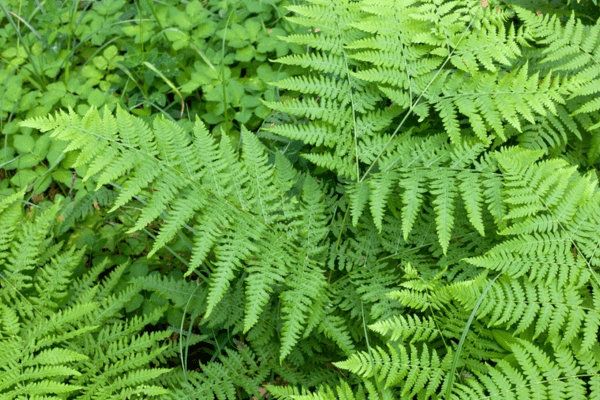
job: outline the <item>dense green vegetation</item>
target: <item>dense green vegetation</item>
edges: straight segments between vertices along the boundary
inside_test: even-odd
[[[600,159],[600,14],[595,1],[405,0],[177,0],[43,1],[0,0],[0,127],[3,136],[0,157],[0,399],[260,399],[600,399],[600,192],[597,175]]]

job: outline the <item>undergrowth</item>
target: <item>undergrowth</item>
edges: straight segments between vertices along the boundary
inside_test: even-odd
[[[3,85],[0,108],[4,138],[0,217],[0,398],[346,399],[583,399],[600,397],[600,251],[600,193],[597,174],[600,157],[600,15],[595,1],[558,2],[406,0],[206,1],[4,2],[0,38]]]

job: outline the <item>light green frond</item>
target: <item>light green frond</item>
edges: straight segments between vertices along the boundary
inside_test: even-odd
[[[152,182],[161,174],[161,169],[149,163],[136,170],[129,176],[130,178],[123,187],[112,207],[111,210],[115,210],[125,205],[130,201]]]
[[[53,348],[51,349],[43,350],[27,363],[33,365],[46,365],[63,364],[75,361],[80,361],[88,359],[86,356],[74,351],[66,349],[58,348]],[[81,375],[78,373],[74,375]]]
[[[400,346],[388,345],[388,352],[380,347],[372,348],[370,352],[357,352],[345,361],[335,363],[339,368],[346,369],[364,378],[373,378],[379,382],[383,383],[385,388],[400,387],[400,396],[409,398],[424,389],[427,397],[439,391],[451,363],[451,352],[442,358],[434,351],[429,350],[427,346],[418,347],[411,345],[406,347]]]
[[[482,190],[482,186],[480,182],[480,174],[479,174],[466,170],[458,173],[457,177],[460,182],[459,187],[462,199],[463,199],[469,220],[473,226],[483,237],[485,234],[485,230],[483,222],[482,209],[483,197]]]
[[[310,120],[321,120],[335,126],[343,127],[348,123],[351,118],[352,113],[348,99],[344,99],[341,104],[328,98],[320,99],[317,102],[314,97],[297,100],[291,100],[279,103],[273,102],[262,102],[268,107],[272,109],[292,115],[306,118]]]
[[[458,122],[456,106],[451,99],[444,99],[444,100],[437,102],[434,107],[439,114],[444,124],[444,127],[447,133],[454,143],[459,142],[461,135],[460,126]]]
[[[21,295],[21,291],[30,289],[33,285],[33,272],[37,269],[39,260],[43,257],[44,251],[50,243],[49,231],[52,226],[61,204],[57,203],[38,216],[34,221],[30,220],[26,223],[19,224],[17,221],[25,219],[21,201],[13,201],[13,205],[5,208],[0,217],[0,226],[7,228],[0,238],[0,259],[4,259],[0,267],[3,285],[4,290],[0,291],[0,298],[4,298],[9,304],[14,302],[9,299],[17,300]],[[20,308],[19,312],[32,315],[32,305],[28,302],[17,302]],[[6,225],[12,223],[11,227]]]
[[[197,120],[194,125],[193,131],[194,139],[194,147],[199,163],[205,166],[203,177],[203,183],[209,190],[214,191],[220,196],[224,196],[226,188],[224,184],[230,179],[229,175],[228,166],[224,161],[222,146],[228,145],[224,142],[218,143],[212,135],[210,134],[201,120]]]
[[[310,0],[307,2],[313,4],[298,6],[288,6],[287,9],[300,16],[288,17],[289,21],[302,25],[319,28],[324,34],[339,35],[340,30],[347,29],[347,24],[353,20],[349,19],[360,13],[360,5],[347,0],[335,0],[330,2],[326,2],[314,0]]]
[[[207,202],[204,199],[195,197],[191,193],[184,191],[181,197],[172,201],[170,205],[170,212],[166,217],[153,246],[152,250],[147,254],[149,258],[162,248],[176,236],[180,229],[196,215],[197,211],[202,209],[207,206]]]
[[[456,182],[452,172],[443,169],[431,183],[431,193],[436,196],[433,202],[434,210],[436,214],[436,227],[440,243],[442,247],[444,254],[446,254],[450,240],[452,231],[454,224],[454,198],[456,195]]]
[[[272,395],[277,399],[288,400],[366,400],[367,398],[362,387],[355,393],[347,382],[342,381],[334,388],[328,387],[324,387],[313,393],[308,393],[299,390],[294,387],[270,386],[267,388]]]
[[[121,190],[111,212],[131,202],[136,202],[141,211],[130,233],[145,228],[159,218],[164,219],[148,257],[156,254],[184,229],[192,232],[194,245],[188,275],[197,270],[212,253],[216,259],[211,265],[213,272],[210,281],[207,311],[208,316],[227,290],[235,271],[245,268],[247,260],[258,250],[254,241],[259,238],[266,243],[279,241],[283,237],[294,238],[289,228],[296,225],[286,218],[298,219],[301,215],[289,212],[294,201],[286,192],[293,187],[296,175],[290,173],[290,166],[280,161],[274,164],[269,160],[264,147],[252,133],[242,128],[243,148],[241,161],[227,135],[221,135],[221,142],[217,144],[200,121],[195,124],[192,137],[179,126],[161,117],[155,119],[152,129],[139,120],[118,109],[115,118],[105,109],[103,117],[92,108],[82,119],[59,114],[54,123],[56,135],[71,142],[74,149],[81,149],[80,162],[90,165],[86,178],[96,178],[98,185],[112,184]],[[287,258],[296,253],[294,241],[281,258]],[[63,136],[61,125],[67,117],[69,125],[68,136]],[[84,147],[91,141],[95,141],[96,147]],[[260,314],[259,309],[253,306],[254,312]],[[193,221],[197,223],[193,229],[190,225]]]
[[[170,395],[170,391],[163,387],[150,385],[138,385],[137,387],[131,388],[122,389],[116,396],[123,398],[131,398],[134,396],[143,396],[148,397],[163,396],[159,398],[161,398]],[[140,373],[138,378],[151,380],[150,379],[156,374],[152,373],[148,373],[144,374]]]
[[[455,395],[459,398],[474,398],[469,396],[477,395],[478,397],[512,399],[528,398],[551,399],[586,399],[589,392],[593,392],[597,374],[592,372],[590,377],[581,375],[581,365],[577,363],[573,353],[565,346],[558,348],[556,353],[557,357],[553,359],[543,350],[527,341],[521,340],[514,340],[510,347],[514,355],[514,363],[503,359],[493,367],[489,366],[486,374],[476,373],[475,377],[455,386]]]
[[[17,314],[15,310],[3,304],[1,306],[1,312],[0,316],[1,320],[2,334],[8,336],[15,336],[19,334],[20,328],[19,319]]]
[[[424,199],[424,195],[427,190],[425,185],[426,171],[415,169],[411,172],[404,173],[399,180],[399,184],[404,190],[402,197],[404,206],[402,209],[402,228],[404,240],[407,240],[413,228],[414,223],[421,208],[422,203]]]
[[[301,198],[303,203],[305,212],[298,228],[300,229],[300,235],[303,241],[303,248],[305,249],[307,256],[318,260],[326,248],[325,240],[329,232],[328,225],[327,210],[327,206],[325,202],[325,196],[322,189],[314,178],[307,176],[305,179]]]
[[[587,317],[583,323],[583,338],[581,344],[581,352],[586,352],[591,350],[596,344],[597,334],[600,328],[600,307],[600,293],[597,287],[593,286],[594,289],[592,295],[593,299],[592,304],[592,309],[587,312]]]
[[[98,278],[106,269],[106,263],[100,263],[76,282],[72,276],[86,250],[60,250],[62,244],[51,246],[49,254],[39,257],[27,257],[23,260],[34,265],[33,284],[28,287],[18,284],[17,278],[28,270],[11,267],[12,260],[5,261],[0,292],[4,302],[0,308],[0,397],[13,398],[55,398],[50,396],[75,396],[79,398],[96,398],[106,387],[114,383],[109,373],[100,371],[114,371],[115,376],[124,371],[137,376],[136,380],[121,380],[120,389],[127,390],[148,382],[166,370],[150,368],[163,350],[158,344],[168,336],[168,331],[135,336],[149,324],[148,318],[118,319],[133,295],[138,294],[141,288],[131,285],[122,291],[114,292],[126,265],[117,268],[99,283]],[[45,253],[60,203],[44,211],[25,216],[20,201],[16,201],[17,208],[8,208],[1,212],[0,218],[4,218],[16,211],[22,222],[11,242],[6,242],[6,247],[17,248],[25,241],[29,247],[29,254]],[[150,313],[156,322],[165,308]],[[7,292],[18,288],[18,296],[9,296]],[[109,399],[112,392],[103,397]]]
[[[422,292],[405,289],[390,291],[387,296],[400,302],[402,305],[413,308],[417,310],[423,311],[431,307],[438,308],[438,305],[434,303],[434,300],[430,294]]]
[[[134,371],[120,375],[109,381],[110,383],[101,388],[93,387],[94,395],[89,395],[81,399],[103,398],[107,399],[110,398],[119,397],[128,393],[153,393],[165,395],[170,392],[164,388],[142,384],[144,382],[151,382],[161,375],[170,371],[170,369],[162,368],[149,368],[147,369],[137,369]]]
[[[295,65],[300,66],[306,69],[312,68],[311,69],[325,73],[330,73],[336,75],[342,75],[346,68],[342,58],[335,57],[333,54],[318,52],[313,53],[305,54],[295,54],[282,57],[275,60],[279,63],[287,65]],[[332,47],[328,49],[324,49],[334,53]],[[309,46],[314,48],[316,46]]]
[[[87,186],[99,189],[64,206],[50,207],[44,201],[24,213],[20,196],[0,201],[0,396],[36,398],[205,398],[230,399],[267,397],[266,387],[279,399],[566,399],[600,398],[600,275],[600,193],[595,163],[600,154],[600,59],[600,25],[567,13],[551,16],[498,0],[309,0],[288,6],[285,27],[298,33],[282,38],[282,75],[262,104],[273,110],[256,135],[237,123],[219,131],[219,127],[155,116],[139,118],[121,109],[91,109],[83,116],[71,111],[25,121],[20,126],[51,132],[52,140],[63,140]],[[133,217],[130,233],[141,230],[155,241],[143,253],[153,259],[125,264],[121,248],[101,263],[96,242],[89,260],[89,249],[69,250],[61,242],[71,230],[90,229],[85,219],[96,201],[116,218]],[[234,11],[227,26],[237,30],[247,14]],[[179,261],[161,265],[168,249]],[[209,357],[192,367],[196,350]],[[232,30],[220,31],[225,46]],[[170,325],[169,333],[147,325]],[[155,270],[168,268],[168,278]],[[182,368],[162,368],[181,362]],[[64,224],[54,225],[59,214]]]
[[[276,134],[283,135],[294,140],[303,140],[304,142],[318,146],[324,145],[330,147],[335,147],[338,136],[338,129],[334,126],[328,123],[322,122],[316,122],[309,124],[302,123],[296,124],[290,124],[278,125],[267,128],[268,131]]]
[[[324,333],[324,335],[333,340],[348,357],[354,352],[355,347],[347,326],[345,319],[339,316],[331,315],[327,315],[321,322],[318,328],[319,331]]]
[[[127,263],[123,263],[110,271],[107,275],[105,279],[95,282],[98,287],[94,300],[101,301],[112,294],[114,290],[118,285],[127,267]],[[103,267],[99,269],[99,272],[102,272],[102,268],[106,268],[105,264]],[[94,277],[96,271],[89,273]]]
[[[268,159],[265,149],[256,136],[244,128],[242,128],[243,152],[243,157],[245,168],[250,180],[249,182],[250,190],[246,198],[253,199],[252,206],[262,218],[266,225],[270,225],[277,218],[275,214],[278,210],[279,201],[280,197],[278,191],[270,190],[274,182],[274,170],[268,161]]]
[[[307,153],[302,155],[305,158],[316,165],[326,169],[334,171],[344,178],[358,178],[355,166],[351,160],[347,159],[341,159],[329,153],[323,153],[319,154],[315,153]]]
[[[304,265],[300,266],[296,266],[297,270],[293,272],[292,276],[288,276],[287,280],[291,290],[285,291],[281,296],[283,316],[284,322],[283,321],[280,355],[279,359],[281,363],[290,353],[300,338],[303,328],[310,314],[316,311],[311,306],[320,297],[325,296],[324,289],[325,285],[322,270],[315,266]]]
[[[184,276],[188,276],[195,272],[202,264],[206,259],[209,253],[216,243],[223,231],[227,230],[231,222],[227,217],[226,212],[211,212],[200,214],[196,216],[196,220],[199,226],[197,233],[194,237],[195,238],[189,267]]]
[[[594,323],[598,318],[598,312],[583,306],[583,300],[579,293],[581,284],[564,288],[555,282],[547,286],[536,285],[527,280],[521,281],[505,279],[501,279],[484,300],[478,311],[478,318],[485,319],[490,326],[500,326],[506,329],[511,329],[516,324],[515,336],[531,328],[534,338],[542,335],[551,341],[569,344],[576,340],[581,340],[580,335],[584,323],[589,319],[588,328],[597,330],[598,326]],[[589,341],[585,340],[585,348],[589,348]]]
[[[382,335],[388,335],[392,341],[407,341],[410,337],[410,342],[421,341],[431,341],[439,336],[439,330],[433,317],[420,318],[416,316],[407,315],[406,317],[402,316],[396,316],[386,320],[382,320],[369,326],[369,329]]]
[[[474,74],[480,70],[480,65],[487,70],[491,72],[496,72],[498,64],[502,66],[510,66],[512,60],[521,55],[514,29],[512,25],[508,28],[508,33],[503,25],[493,25],[483,28],[475,33],[464,38],[459,44],[450,60],[453,65],[458,69]]]
[[[525,235],[500,243],[484,255],[467,259],[468,262],[481,267],[503,272],[514,278],[520,277],[525,274],[534,282],[550,281],[557,280],[562,286],[567,280],[579,275],[587,268],[585,262],[579,258],[574,257],[572,249],[573,244],[567,234],[554,233],[545,235]]]
[[[539,120],[543,121],[548,115],[555,115],[557,111],[557,106],[565,102],[564,98],[574,90],[574,84],[547,74],[543,79],[538,77],[537,73],[529,75],[527,65],[504,75],[479,74],[474,77],[467,75],[460,79],[461,73],[457,73],[447,81],[443,88],[444,97],[430,97],[430,101],[439,113],[445,127],[453,142],[457,142],[462,135],[457,112],[467,116],[473,130],[480,139],[485,141],[489,130],[488,126],[494,129],[499,138],[505,140],[506,134],[500,123],[500,119],[506,121],[518,132],[522,131],[521,119],[534,123]],[[457,91],[458,84],[464,88]],[[458,83],[463,78],[464,82]]]
[[[273,243],[267,252],[263,254],[258,254],[250,260],[247,269],[248,275],[245,279],[246,293],[246,300],[244,322],[244,333],[248,332],[257,322],[266,304],[270,301],[273,288],[276,284],[280,284],[284,281],[284,277],[289,273],[289,266],[285,259],[284,243]]]
[[[343,46],[341,38],[337,36],[324,35],[318,34],[296,34],[279,38],[282,40],[291,43],[308,46],[315,49],[328,52],[334,55],[340,55],[343,51]],[[285,59],[284,64],[287,60],[289,59]]]
[[[158,149],[156,143],[150,139],[152,136],[150,127],[141,119],[133,116],[121,108],[117,106],[116,115],[116,121],[122,142],[126,148],[134,148],[139,147],[145,155],[156,156],[158,153]]]
[[[155,292],[162,297],[171,300],[176,307],[183,309],[187,307],[188,310],[196,310],[205,306],[206,288],[201,286],[194,281],[183,281],[157,275],[150,275],[135,279],[135,284],[139,284],[143,289]]]
[[[387,208],[387,201],[397,183],[399,176],[394,170],[388,173],[376,173],[368,182],[371,195],[369,199],[371,203],[369,203],[371,214],[373,217],[374,222],[380,232],[383,228],[382,224],[384,215]]]
[[[369,199],[370,193],[369,186],[365,181],[353,183],[346,189],[349,195],[350,203],[350,210],[352,217],[352,223],[355,227],[366,206]]]
[[[40,293],[39,297],[31,300],[32,304],[41,308],[57,309],[62,302],[67,297],[67,293],[70,288],[71,280],[71,276],[80,260],[84,258],[85,249],[78,251],[72,250],[64,251],[59,255],[51,259],[49,267],[41,270],[35,275],[34,282],[35,289]]]
[[[311,76],[302,76],[298,77],[294,77],[283,80],[277,82],[277,86],[283,89],[292,90],[314,95],[320,98],[327,98],[336,101],[341,102],[348,98],[350,93],[350,89],[348,83],[342,79],[342,81],[324,76],[319,76],[315,77]]]
[[[221,238],[217,243],[215,251],[215,256],[217,260],[214,262],[215,270],[211,276],[209,294],[207,300],[206,318],[210,315],[216,305],[223,297],[230,286],[230,282],[234,279],[236,270],[241,269],[243,265],[243,261],[249,259],[249,255],[257,253],[258,248],[253,239],[262,237],[259,232],[256,236],[248,234],[252,231],[248,226],[245,230],[242,225],[237,231],[233,232],[228,235]]]

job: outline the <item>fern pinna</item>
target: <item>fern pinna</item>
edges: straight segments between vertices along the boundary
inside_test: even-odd
[[[307,68],[306,75],[272,83],[287,92],[286,101],[265,103],[288,117],[263,127],[273,137],[302,142],[301,154],[314,168],[302,172],[278,149],[266,149],[254,134],[241,127],[239,146],[225,133],[213,135],[197,120],[190,132],[162,117],[148,118],[151,124],[120,109],[91,110],[81,117],[72,111],[26,121],[23,126],[49,131],[77,154],[74,168],[86,178],[119,190],[112,211],[129,204],[140,211],[131,232],[162,221],[149,257],[177,242],[188,276],[197,277],[201,285],[155,277],[138,282],[191,314],[186,341],[202,340],[191,332],[228,332],[220,353],[198,371],[179,370],[156,379],[182,398],[187,390],[205,389],[204,396],[235,399],[235,386],[254,396],[266,387],[274,397],[284,399],[540,398],[561,399],[600,397],[599,281],[600,194],[594,168],[597,164],[598,120],[596,77],[598,29],[573,17],[564,21],[495,1],[312,0],[290,7],[293,21],[310,31],[282,39],[306,47],[306,53],[286,56],[279,63]]]

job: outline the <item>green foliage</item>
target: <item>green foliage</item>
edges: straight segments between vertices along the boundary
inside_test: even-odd
[[[56,395],[61,383],[79,393],[91,385],[121,384],[121,380],[95,381],[90,377],[118,375],[149,395],[168,389],[171,398],[386,399],[456,399],[501,398],[577,399],[600,397],[600,275],[600,191],[598,187],[598,24],[553,1],[551,16],[516,1],[309,0],[286,8],[292,15],[283,24],[277,2],[189,2],[184,12],[163,2],[114,3],[106,18],[123,8],[132,12],[112,50],[109,36],[93,38],[101,49],[92,58],[100,80],[114,72],[123,79],[115,88],[144,108],[114,102],[28,116],[11,142],[22,154],[35,152],[37,131],[61,152],[80,178],[74,177],[72,202],[63,207],[40,204],[47,214],[26,227],[17,225],[17,214],[7,214],[3,236],[10,242],[15,234],[22,262],[3,247],[10,277],[26,291],[38,277],[36,249],[49,248],[45,261],[82,254],[90,242],[89,265],[75,273],[75,266],[50,272],[56,290],[38,292],[34,303],[59,320],[92,302],[94,320],[65,324],[70,346],[47,344],[49,354],[64,349],[62,369],[42,369]],[[114,334],[130,335],[130,341],[114,339],[125,353],[139,345],[148,350],[120,361],[103,355],[98,345]],[[28,304],[12,293],[1,310],[4,326],[22,325]],[[204,102],[189,107],[206,121],[176,121],[179,105],[200,88]],[[261,36],[256,16],[288,34],[273,48],[271,32]],[[56,214],[64,221],[53,231],[74,250],[43,242]],[[177,73],[171,49],[200,58]],[[160,93],[172,96],[160,116],[149,116],[148,107],[161,108]],[[160,346],[167,334],[149,324],[170,328],[175,346]],[[276,52],[282,73],[265,64],[268,52]],[[27,327],[45,338],[44,325],[31,322]],[[94,3],[94,13],[111,7],[106,3]],[[150,89],[156,87],[160,96],[150,100]]]
[[[50,231],[59,211],[59,203],[41,213],[24,213],[17,195],[4,199],[0,205],[0,224],[3,232],[0,245],[2,264],[0,271],[0,361],[0,393],[3,399],[32,398],[46,398],[51,395],[58,395],[62,398],[97,399],[123,398],[133,396],[161,396],[168,393],[167,389],[153,384],[155,378],[169,371],[169,368],[153,368],[151,363],[169,346],[164,341],[170,332],[144,332],[145,326],[158,320],[164,310],[159,308],[143,316],[124,317],[124,309],[141,288],[133,283],[120,290],[115,290],[127,265],[122,265],[109,272],[104,264],[99,264],[76,280],[73,276],[84,258],[84,250],[64,249],[63,243],[55,243]]]
[[[242,123],[256,129],[270,111],[258,98],[278,99],[277,91],[266,85],[268,81],[287,77],[290,73],[273,70],[267,59],[286,55],[293,46],[276,39],[290,31],[291,25],[282,19],[288,0],[263,1],[259,0],[223,2],[219,0],[182,2],[172,0],[164,2],[115,0],[109,3],[93,1],[69,2],[58,0],[41,2],[2,0],[0,10],[0,129],[3,134],[0,156],[0,164],[7,178],[0,181],[0,194],[9,195],[24,187],[32,191],[28,199],[37,205],[44,197],[53,201],[56,194],[92,192],[92,188],[72,177],[72,157],[63,154],[64,144],[17,125],[24,119],[47,114],[57,109],[71,107],[82,115],[90,108],[108,106],[112,111],[118,105],[138,115],[149,116],[153,110],[186,124],[201,115],[211,129],[224,129],[236,138]]]
[[[129,115],[119,108],[115,117],[105,108],[103,117],[93,108],[81,119],[73,113],[59,114],[54,118],[38,118],[25,123],[44,131],[51,130],[57,139],[72,141],[67,150],[81,150],[74,167],[87,167],[84,181],[97,174],[97,187],[116,180],[123,188],[113,206],[114,210],[140,195],[145,205],[131,231],[138,231],[165,213],[164,223],[148,256],[152,256],[176,235],[177,231],[186,228],[192,232],[193,249],[186,277],[197,271],[205,261],[211,270],[206,312],[208,318],[225,295],[238,270],[247,269],[246,288],[247,298],[244,331],[248,332],[256,323],[269,298],[263,294],[271,289],[289,273],[295,278],[289,282],[290,290],[282,296],[286,321],[283,328],[282,358],[289,354],[311,312],[310,307],[317,298],[324,296],[321,269],[323,248],[320,244],[326,234],[325,225],[323,197],[318,186],[309,177],[304,185],[300,203],[285,193],[294,186],[296,179],[290,172],[291,165],[280,154],[275,165],[271,167],[263,147],[252,133],[242,129],[243,157],[240,161],[227,137],[223,135],[218,146],[200,121],[195,124],[192,142],[186,131],[164,118],[157,118],[152,130],[140,119]],[[155,192],[148,191],[143,197],[141,191],[154,186]],[[286,264],[273,264],[279,260],[286,260]],[[197,226],[188,228],[191,221]]]

